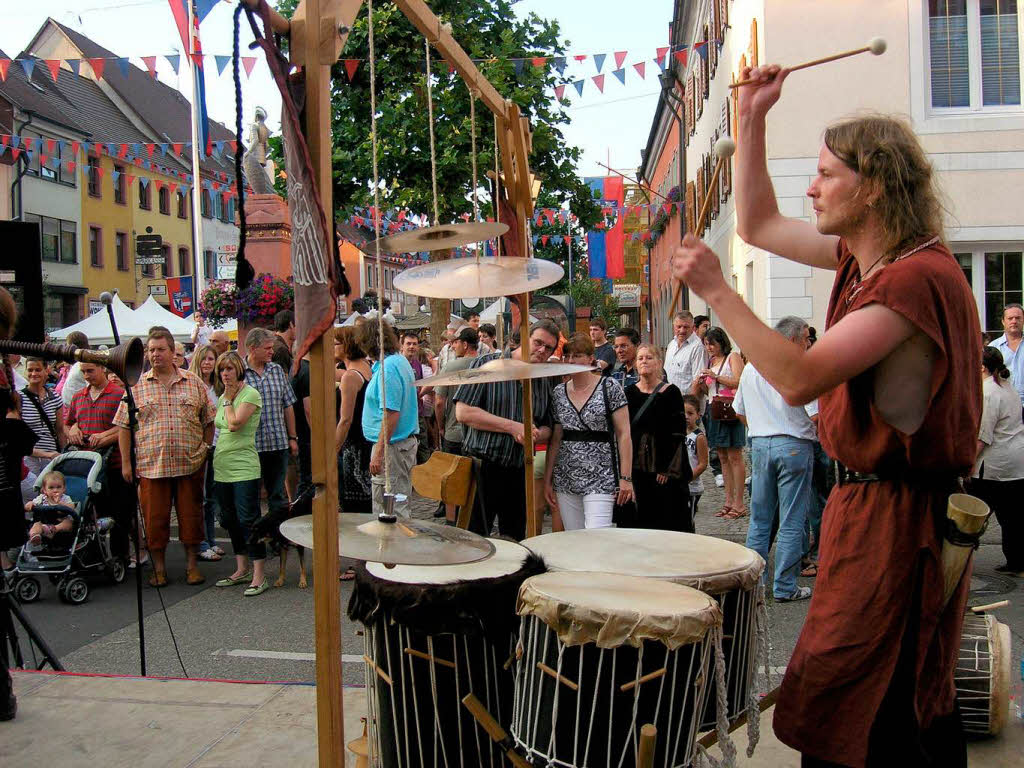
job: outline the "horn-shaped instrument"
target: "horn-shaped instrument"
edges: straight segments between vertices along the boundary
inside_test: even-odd
[[[964,493],[956,493],[949,496],[947,511],[947,525],[942,548],[941,563],[944,580],[944,594],[943,605],[947,604],[951,598],[987,525],[988,519],[991,513],[989,506],[979,498]]]
[[[136,337],[109,350],[101,351],[80,348],[73,344],[35,343],[6,340],[0,340],[0,353],[13,354],[30,357],[37,357],[48,360],[62,360],[69,363],[80,362],[96,364],[106,367],[129,385],[135,385],[142,373],[144,362],[144,346],[142,340]]]

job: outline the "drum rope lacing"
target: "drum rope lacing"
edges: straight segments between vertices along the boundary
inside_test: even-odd
[[[736,764],[736,749],[729,732],[727,689],[725,679],[726,662],[722,646],[723,628],[719,625],[711,630],[715,659],[715,688],[717,716],[716,721],[716,729],[718,733],[718,744],[722,753],[722,761],[720,762],[710,755],[698,741],[696,745],[697,759],[693,762],[697,765],[704,761],[713,768],[733,768]]]

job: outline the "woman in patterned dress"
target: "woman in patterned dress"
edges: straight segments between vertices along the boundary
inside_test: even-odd
[[[632,451],[626,398],[619,383],[596,372],[585,371],[572,376],[554,389],[553,397],[554,427],[549,445],[545,474],[545,496],[552,509],[558,509],[565,530],[611,527],[614,505],[631,501],[633,493],[631,474]],[[594,367],[594,343],[587,334],[576,334],[563,346],[564,362]]]

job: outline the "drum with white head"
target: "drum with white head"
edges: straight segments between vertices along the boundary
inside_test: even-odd
[[[663,580],[701,590],[716,599],[724,615],[723,647],[726,663],[726,683],[728,694],[728,718],[731,722],[749,707],[750,690],[754,680],[757,657],[756,628],[759,601],[763,601],[759,585],[765,562],[756,552],[733,542],[701,535],[661,530],[604,528],[558,532],[525,539],[523,544],[542,558],[548,571],[589,571],[597,569],[603,572]],[[715,697],[710,697],[701,721],[702,731],[714,727],[716,720]]]
[[[516,597],[523,580],[544,570],[539,560],[518,543],[492,538],[495,555],[483,561],[461,565],[388,567],[372,562],[357,570],[348,616],[365,624],[370,764],[390,768],[452,766],[502,766],[505,757],[460,702],[465,695],[472,692],[502,725],[509,727],[513,701],[513,653],[519,622],[515,612]]]
[[[658,729],[654,765],[675,767],[691,765],[699,719],[708,692],[715,690],[708,666],[723,617],[715,601],[699,591],[663,581],[600,573],[548,573],[527,579],[520,590],[516,613],[523,617],[511,732],[517,744],[536,765],[599,768],[636,765],[640,727],[650,722]]]
[[[1009,706],[1009,689],[1011,674],[1011,653],[1010,634],[1008,626],[997,621],[993,615],[968,613],[964,618],[958,659],[954,674],[954,679],[964,732],[977,736],[996,736],[1006,724]]]

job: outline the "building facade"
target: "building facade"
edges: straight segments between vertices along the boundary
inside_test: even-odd
[[[805,192],[816,172],[822,132],[830,122],[865,111],[907,116],[931,160],[948,209],[945,235],[974,290],[983,329],[999,334],[1002,305],[1020,301],[1024,291],[1024,209],[1015,193],[1024,183],[1024,117],[1020,89],[1024,4],[991,0],[854,0],[842,3],[822,3],[811,0],[676,0],[672,45],[688,47],[685,64],[674,60],[670,96],[659,105],[643,160],[642,175],[656,190],[670,178],[679,148],[672,135],[678,121],[666,105],[681,101],[684,147],[680,171],[685,180],[686,218],[693,218],[708,184],[716,138],[735,129],[736,105],[728,85],[743,66],[774,62],[792,64],[864,45],[875,36],[885,37],[889,48],[883,56],[860,55],[794,73],[786,83],[781,101],[770,111],[767,129],[768,166],[781,213],[813,223],[813,210]],[[798,315],[822,330],[833,274],[794,263],[745,244],[736,234],[730,162],[713,200],[711,223],[701,235],[718,254],[727,277],[756,313],[769,324],[786,315]],[[679,233],[667,231],[653,249],[654,285],[670,278],[668,260]],[[665,344],[670,284],[654,291],[654,316],[664,318],[658,340]],[[695,312],[706,311],[705,302],[691,293],[688,304]]]

